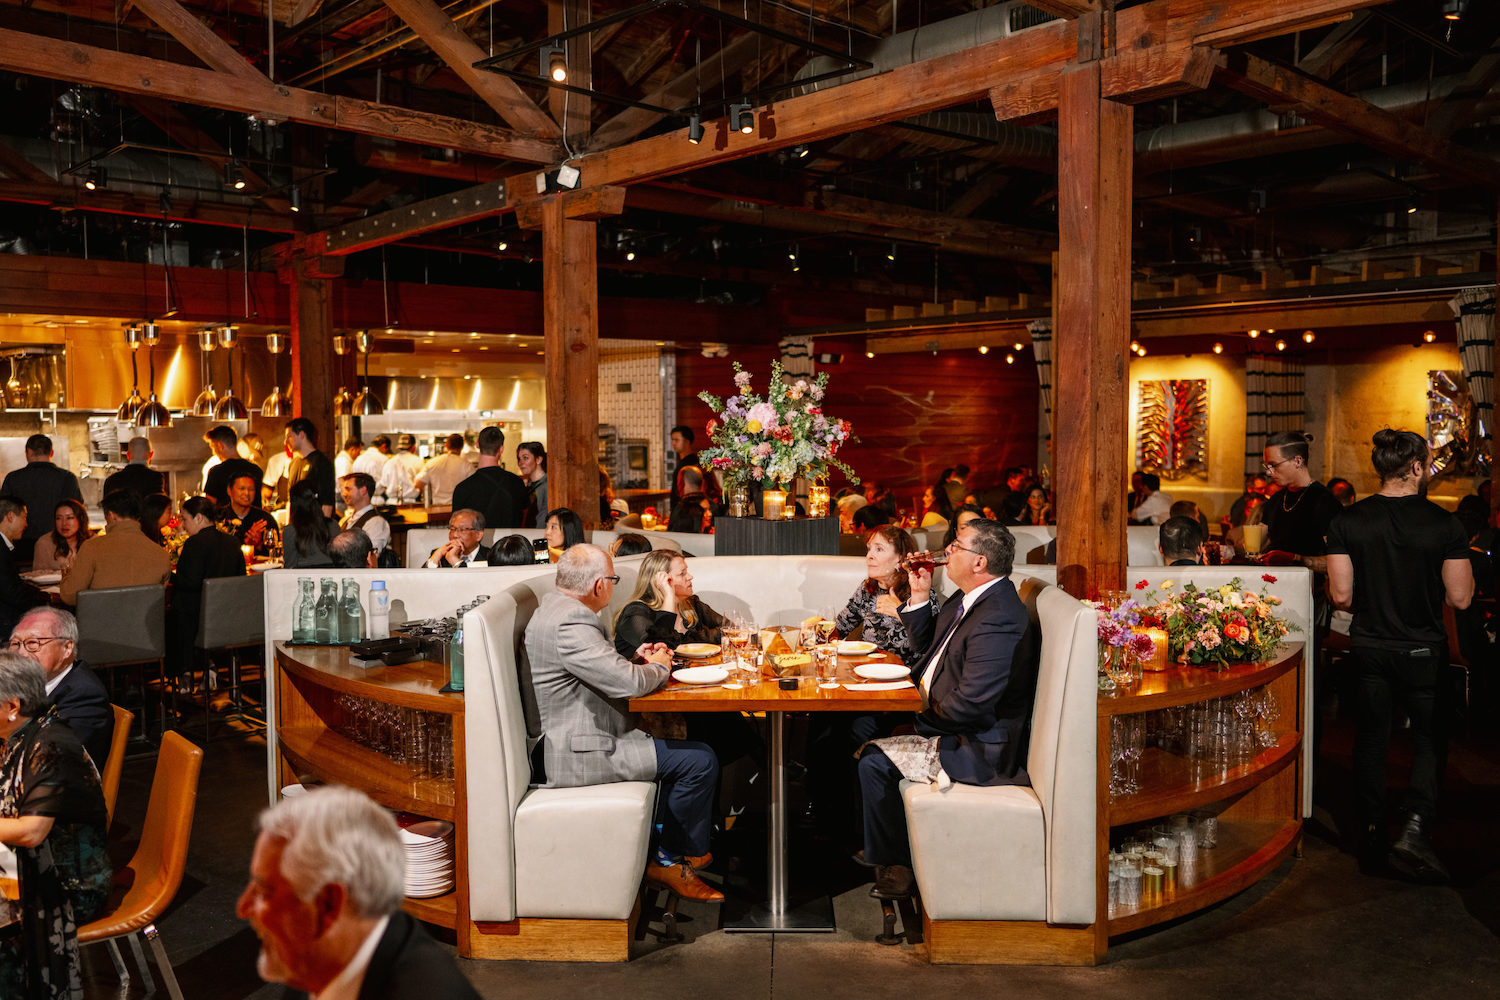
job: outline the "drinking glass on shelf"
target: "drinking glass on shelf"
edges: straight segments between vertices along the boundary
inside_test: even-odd
[[[1213,849],[1217,847],[1219,821],[1217,816],[1199,816],[1197,826],[1198,846],[1203,849]]]

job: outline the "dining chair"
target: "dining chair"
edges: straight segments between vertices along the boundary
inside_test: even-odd
[[[147,685],[145,664],[157,663],[159,677],[165,687],[166,628],[166,586],[161,584],[85,590],[79,593],[76,608],[79,636],[77,645],[78,657],[97,671],[107,667],[138,666],[142,702],[141,737],[148,740],[145,707]],[[159,701],[163,731],[165,727],[166,700],[162,697]]]
[[[259,574],[235,577],[210,578],[204,581],[203,596],[195,648],[205,653],[204,677],[205,741],[209,736],[213,685],[209,681],[210,675],[217,677],[217,671],[213,664],[212,652],[222,650],[229,653],[231,696],[234,712],[243,714],[243,704],[240,697],[241,680],[239,651],[247,647],[263,648],[264,638],[264,580]]]
[[[148,995],[156,990],[139,938],[144,938],[150,946],[171,1000],[184,1000],[155,923],[179,889],[185,869],[203,754],[202,750],[175,732],[164,732],[139,845],[129,864],[117,874],[110,912],[78,929],[79,946],[104,942],[110,949],[111,958],[122,985],[130,979],[116,943],[122,937],[129,939]]]
[[[102,789],[107,811],[106,831],[112,822],[125,756],[125,751],[129,738],[129,731],[134,718],[133,713],[117,705],[111,704],[114,722],[110,748],[100,775]]]

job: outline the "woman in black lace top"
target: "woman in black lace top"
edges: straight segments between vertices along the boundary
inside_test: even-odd
[[[866,565],[868,576],[856,589],[846,606],[835,619],[838,634],[847,636],[860,627],[862,639],[911,663],[914,655],[906,628],[897,612],[910,596],[908,576],[901,560],[918,549],[909,533],[895,525],[883,525],[871,531],[867,537]],[[938,612],[938,599],[934,593],[932,613]]]
[[[673,550],[655,550],[646,555],[640,565],[638,580],[630,600],[620,612],[615,625],[615,645],[620,654],[632,660],[641,644],[661,642],[674,649],[684,642],[719,643],[725,619],[693,594],[691,574],[681,553]]]

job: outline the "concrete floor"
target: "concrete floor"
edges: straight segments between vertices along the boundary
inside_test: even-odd
[[[685,943],[664,947],[647,938],[626,965],[461,962],[482,996],[546,1000],[597,992],[616,997],[887,997],[967,991],[1062,997],[1086,990],[1092,1000],[1120,997],[1500,997],[1500,746],[1493,712],[1486,712],[1452,748],[1442,818],[1434,839],[1456,875],[1452,887],[1426,887],[1358,875],[1353,857],[1329,829],[1348,814],[1350,724],[1329,718],[1319,774],[1319,821],[1308,825],[1302,859],[1290,859],[1257,886],[1193,917],[1113,942],[1106,963],[1091,969],[933,967],[921,946],[878,946],[879,910],[851,865],[832,874],[844,890],[834,901],[839,931],[829,935],[731,935],[718,930],[719,907],[686,904]],[[267,998],[281,995],[255,976],[256,938],[233,914],[253,843],[252,822],[264,799],[264,740],[217,725],[207,749],[187,876],[173,907],[158,924],[188,1000]],[[144,812],[154,761],[147,756],[127,763],[115,838],[129,841]],[[102,949],[90,949],[84,955],[89,998],[143,996],[139,979],[120,987]],[[1393,775],[1405,774],[1400,736],[1393,744]],[[201,725],[186,735],[201,740]]]

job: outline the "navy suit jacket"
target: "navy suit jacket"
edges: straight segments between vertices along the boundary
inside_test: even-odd
[[[359,1000],[405,1000],[421,997],[425,1000],[480,1000],[479,995],[459,970],[454,961],[421,927],[411,916],[402,911],[393,913],[367,968],[359,995]],[[299,1000],[308,994],[288,989],[283,994],[289,1000]]]
[[[70,671],[54,689],[51,696],[51,703],[57,707],[60,717],[73,731],[98,770],[102,771],[108,755],[114,726],[113,711],[106,688],[96,674],[82,661],[75,661]]]
[[[1030,623],[1026,608],[1009,578],[994,583],[959,622],[946,646],[931,684],[928,705],[916,718],[918,734],[939,737],[939,755],[944,771],[956,782],[977,785],[1030,784],[1025,767],[1039,656],[1038,636]],[[961,595],[954,595],[934,619],[929,606],[901,614],[915,649],[920,651],[912,668],[912,680],[919,683],[946,631],[962,609]]]
[[[21,617],[31,608],[48,604],[49,600],[47,594],[21,578],[17,564],[18,551],[14,552],[0,540],[0,635],[7,639]],[[16,545],[19,551],[19,539]]]

